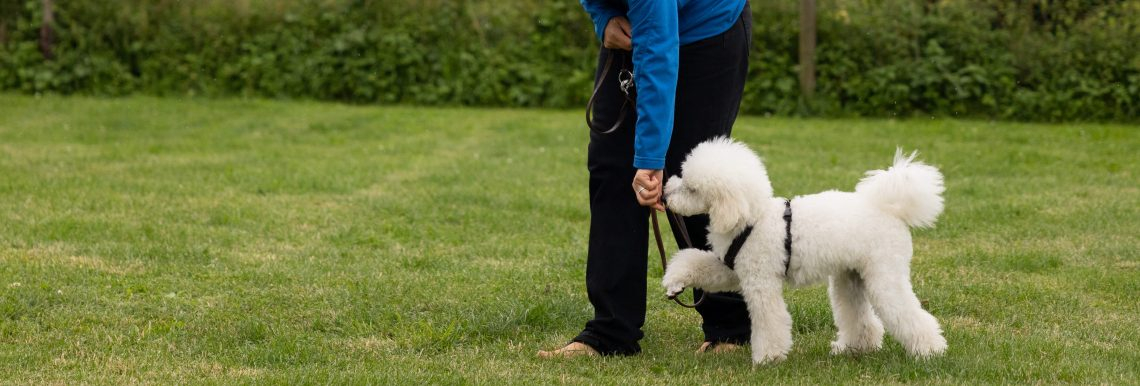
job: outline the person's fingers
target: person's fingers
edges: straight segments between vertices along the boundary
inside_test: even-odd
[[[648,191],[651,192],[658,190],[659,185],[651,182],[642,180],[634,183],[639,187],[644,188]],[[640,190],[639,188],[635,187],[635,190]]]
[[[659,189],[645,189],[644,187],[640,187],[635,190],[640,198],[644,198],[648,200],[656,201],[660,197],[661,193]]]
[[[659,187],[663,187],[664,182],[663,175],[663,171],[659,170],[654,170],[649,176],[650,180]]]
[[[636,175],[632,183],[632,187],[636,192],[640,193],[642,189],[649,190],[652,188],[651,183],[640,175]]]
[[[637,183],[649,190],[654,190],[658,189],[661,183],[661,178],[656,178],[652,172],[644,171],[639,171],[635,176],[635,183]]]
[[[605,30],[603,38],[603,45],[605,48],[614,49],[631,50],[630,26],[627,18],[619,16],[610,19]]]
[[[664,177],[663,170],[655,170],[649,175],[656,185],[656,189],[654,191],[654,202],[652,206],[655,210],[661,211],[665,211],[665,207],[662,201],[663,197],[664,183]]]
[[[619,49],[628,51],[631,50],[631,42],[629,38],[622,35],[619,31],[614,33],[608,33],[604,42],[604,47],[611,49]]]
[[[650,207],[656,210],[660,211],[664,211],[664,205],[661,203],[659,194],[658,196],[652,197],[639,198],[640,204],[643,206]]]
[[[639,169],[635,174],[632,184],[632,187],[635,192],[640,205],[644,206],[651,207],[657,210],[665,210],[661,201],[663,190],[663,173],[661,170]]]
[[[635,184],[634,188],[636,197],[641,205],[646,206],[651,205],[658,201],[659,196],[659,192],[652,190],[647,189],[643,186],[639,186]]]
[[[617,37],[616,42],[619,48],[626,50],[632,50],[631,32],[632,30],[629,20],[624,17],[617,17],[616,19],[620,34]]]
[[[617,48],[628,51],[632,51],[632,43],[629,37],[625,36],[618,36],[616,44],[617,44]]]
[[[660,201],[661,193],[659,189],[653,190],[638,188],[636,192],[639,200],[644,200],[643,204],[649,205]]]
[[[652,208],[659,211],[665,211],[665,206],[661,202],[658,197],[645,197],[638,195],[637,197],[639,205]]]
[[[635,193],[638,197],[640,199],[644,197],[646,197],[646,195],[650,193],[648,189],[647,189],[643,186],[635,182],[633,185],[633,189]]]
[[[655,202],[652,197],[648,197],[646,192],[643,191],[642,193],[636,193],[636,197],[638,201],[641,206],[649,206],[654,204]]]
[[[616,22],[619,28],[626,37],[632,37],[631,31],[632,31],[631,25],[628,19],[624,17],[615,17]]]

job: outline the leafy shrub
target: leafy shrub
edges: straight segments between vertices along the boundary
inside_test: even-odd
[[[588,17],[575,1],[514,0],[508,4],[486,0],[197,0],[119,0],[114,4],[93,0],[57,1],[55,60],[45,60],[37,49],[41,0],[0,0],[0,90],[103,95],[145,94],[306,98],[363,103],[581,108],[587,98],[593,76],[597,46]],[[754,53],[742,108],[746,113],[878,116],[940,115],[1032,120],[1137,120],[1140,112],[1140,0],[823,0],[818,14],[817,89],[812,101],[801,100],[797,74],[798,10],[796,2],[754,2]]]

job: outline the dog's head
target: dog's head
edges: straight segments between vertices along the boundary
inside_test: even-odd
[[[725,137],[719,137],[700,144],[682,162],[681,175],[670,178],[665,188],[665,199],[670,210],[685,216],[708,213],[710,218],[710,231],[718,233],[728,233],[737,227],[753,221],[758,215],[759,204],[774,195],[765,169],[759,157],[745,145]]]

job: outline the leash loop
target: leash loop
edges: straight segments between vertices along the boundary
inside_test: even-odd
[[[633,72],[623,67],[618,74],[619,87],[625,95],[624,100],[617,117],[613,125],[607,128],[596,124],[594,120],[594,105],[599,92],[602,88],[613,65],[614,56],[621,54],[617,50],[609,49],[602,71],[596,82],[594,89],[586,107],[586,122],[588,127],[593,131],[599,134],[609,134],[617,130],[625,120],[629,110],[635,106],[636,102],[634,93],[636,92],[633,81]]]

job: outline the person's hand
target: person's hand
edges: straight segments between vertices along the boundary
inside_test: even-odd
[[[604,47],[610,49],[616,49],[632,51],[631,32],[632,28],[628,19],[623,16],[615,16],[609,20],[604,31],[603,42]]]
[[[651,207],[656,210],[664,212],[665,208],[661,201],[663,186],[663,170],[642,169],[638,169],[634,177],[632,186],[639,203],[643,206]]]

